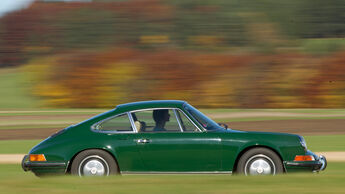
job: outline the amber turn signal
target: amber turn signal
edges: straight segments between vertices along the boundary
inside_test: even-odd
[[[294,160],[295,161],[314,161],[315,160],[313,156],[311,155],[297,155]]]
[[[45,154],[30,154],[29,157],[30,161],[46,161],[46,159],[44,155]]]

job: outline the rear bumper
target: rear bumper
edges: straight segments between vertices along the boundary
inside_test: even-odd
[[[30,162],[28,156],[29,155],[25,155],[23,159],[21,164],[24,171],[31,171],[35,173],[36,175],[49,174],[58,174],[65,173],[65,172],[67,168],[67,164],[64,162]]]
[[[327,162],[326,157],[322,156],[323,155],[319,156],[314,155],[315,161],[297,161],[299,162],[293,161],[288,161],[284,162],[285,168],[286,168],[288,172],[293,171],[308,171],[317,172],[325,170],[327,166]]]

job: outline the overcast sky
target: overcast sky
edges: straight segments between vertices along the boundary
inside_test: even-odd
[[[7,13],[18,10],[26,8],[35,0],[0,0],[0,17],[1,17]]]
[[[0,0],[0,17],[1,17],[6,14],[13,11],[17,11],[18,10],[27,8],[30,4],[34,2],[36,0]],[[93,0],[43,0],[46,1],[56,1],[71,2],[75,1],[82,2],[90,2]]]

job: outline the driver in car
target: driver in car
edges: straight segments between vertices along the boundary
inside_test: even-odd
[[[153,113],[153,118],[156,124],[153,130],[154,131],[166,131],[165,126],[166,122],[168,122],[170,118],[170,113],[169,115],[168,109],[162,109],[160,110],[154,110]]]

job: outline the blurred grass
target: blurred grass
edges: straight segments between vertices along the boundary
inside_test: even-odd
[[[32,147],[39,143],[39,142],[43,140],[1,140],[0,143],[0,154],[21,154],[28,153]]]
[[[335,51],[340,50],[345,48],[345,39],[343,38],[317,38],[315,39],[305,39],[301,40],[301,48],[302,48],[304,52],[309,53],[316,55],[324,54],[328,54]]]
[[[272,117],[266,116],[268,117],[254,117],[236,118],[230,118],[214,119],[214,121],[219,122],[230,122],[230,129],[231,127],[231,123],[233,122],[237,122],[254,121],[262,121],[279,120],[312,120],[329,119],[345,119],[345,116],[327,117],[289,117],[291,116],[283,117]]]
[[[345,109],[201,109],[202,112],[211,117],[217,117],[213,119],[217,122],[233,122],[254,121],[258,121],[281,120],[292,120],[299,119],[297,120],[312,119],[345,119]],[[252,116],[252,114],[257,114],[256,116]],[[216,118],[220,116],[223,118]],[[260,117],[260,113],[262,114]]]
[[[345,151],[345,135],[325,135],[323,136],[304,136],[307,142],[308,148],[309,149],[314,152],[338,151]],[[28,152],[34,145],[38,144],[41,140],[1,140],[0,143],[0,154],[21,154],[28,153]]]
[[[274,109],[239,109],[233,108],[235,109],[198,109],[201,111],[205,113],[229,113],[234,112],[238,113],[245,112],[275,112],[294,113],[316,113],[329,114],[334,113],[345,114],[345,109],[306,109],[301,108],[299,109],[278,109],[280,108]]]
[[[0,109],[0,116],[33,116],[38,115],[36,116],[45,115],[79,115],[79,114],[83,115],[88,114],[99,114],[111,110],[109,109],[36,109],[20,109],[18,108],[17,110],[13,109],[10,110],[6,109]],[[115,104],[114,107],[115,109]]]
[[[221,175],[129,175],[106,177],[101,177],[83,178],[68,176],[49,177],[40,179],[34,176],[33,173],[23,171],[20,165],[0,165],[0,181],[1,179],[0,189],[1,193],[77,193],[173,193],[345,193],[345,187],[343,183],[345,179],[345,167],[344,163],[331,162],[328,166],[326,170],[318,174],[307,173],[299,174],[290,174],[273,176],[259,177],[252,176],[252,177]]]
[[[305,139],[307,143],[308,149],[309,149],[315,152],[332,151],[345,151],[345,135],[326,135],[322,136],[304,136]]]
[[[39,124],[39,125],[19,126],[18,125],[10,126],[7,125],[3,126],[0,125],[0,130],[3,129],[29,129],[27,130],[32,129],[37,129],[50,128],[54,128],[61,129],[66,127],[66,124],[62,124],[52,125],[53,124],[45,125]]]
[[[17,68],[0,68],[0,89],[1,93],[0,98],[0,109],[9,108],[37,108],[39,105],[39,101],[33,97],[29,95],[28,86],[27,88],[27,83],[24,78],[24,73],[19,71]]]
[[[47,119],[43,118],[41,119],[24,120],[14,121],[4,121],[0,123],[0,126],[12,126],[10,127],[17,126],[19,127],[17,128],[25,128],[29,126],[30,125],[45,125],[48,127],[59,125],[65,125],[66,127],[72,124],[75,124],[80,122],[84,120],[85,119]],[[5,127],[1,127],[3,128]]]

